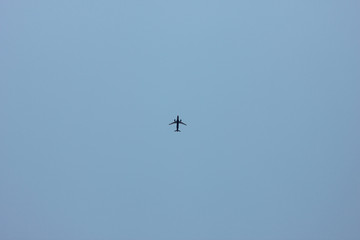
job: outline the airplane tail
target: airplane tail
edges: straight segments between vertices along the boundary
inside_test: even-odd
[[[182,132],[179,130],[173,130],[176,132]]]

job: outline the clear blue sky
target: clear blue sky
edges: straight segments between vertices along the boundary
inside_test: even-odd
[[[42,0],[30,1],[21,0],[0,2],[0,240],[88,240],[92,239],[161,240],[360,240],[360,21],[359,16],[360,2],[355,0],[253,1],[118,1]],[[174,126],[167,125],[178,115],[189,125],[174,133]]]

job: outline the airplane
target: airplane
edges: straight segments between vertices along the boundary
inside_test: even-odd
[[[179,115],[177,115],[177,119],[174,119],[174,122],[173,122],[168,125],[176,124],[176,128],[175,132],[181,132],[179,129],[179,124],[184,124],[182,125],[188,126],[184,123],[183,123],[181,119],[179,121]]]

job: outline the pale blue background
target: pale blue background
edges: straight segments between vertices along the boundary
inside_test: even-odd
[[[360,21],[359,16],[360,2],[356,0],[252,1],[93,1],[67,0],[9,1],[2,0],[0,7],[0,240],[122,239],[145,240],[214,240],[239,239],[262,240],[360,240]],[[178,113],[188,125],[179,133],[173,133],[175,126],[167,126]]]

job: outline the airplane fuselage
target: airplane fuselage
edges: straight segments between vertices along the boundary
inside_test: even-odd
[[[176,130],[178,133],[179,129],[179,123],[180,123],[179,119],[179,115],[177,115],[176,126]]]

